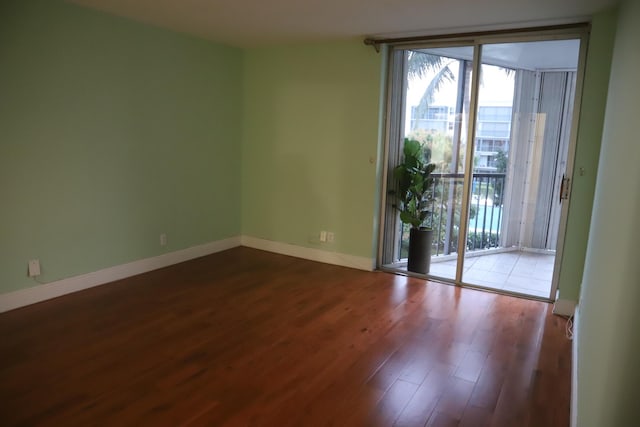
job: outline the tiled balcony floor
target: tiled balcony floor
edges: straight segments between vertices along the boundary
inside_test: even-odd
[[[476,253],[472,256],[467,256],[464,263],[463,282],[492,289],[518,293],[543,298],[549,298],[550,294],[555,257],[552,253],[541,253],[516,250],[507,252],[486,252],[481,255]],[[436,277],[452,280],[455,278],[456,265],[457,261],[453,258],[441,261],[434,257],[431,262],[430,275]],[[406,262],[384,266],[392,270],[406,271]]]
[[[513,251],[476,256],[467,256],[464,263],[463,282],[499,290],[521,293],[538,297],[548,298],[550,294],[555,255],[520,251]],[[446,278],[451,278],[455,277],[456,259],[439,262],[432,258],[430,275]]]

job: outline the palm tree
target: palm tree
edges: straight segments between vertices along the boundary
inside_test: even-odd
[[[408,73],[409,77],[418,78],[422,78],[426,76],[429,71],[437,71],[442,68],[448,58],[442,56],[430,54],[415,50],[408,50]],[[452,73],[450,77],[453,77]]]
[[[416,50],[409,50],[407,57],[407,75],[409,79],[419,79],[427,77],[429,73],[435,73],[425,91],[417,108],[417,113],[425,114],[428,107],[433,101],[434,96],[442,87],[446,83],[455,81],[455,76],[451,69],[451,65],[459,61],[458,60],[438,55],[431,54]],[[508,76],[516,72],[511,68],[499,67]],[[472,68],[468,66],[464,68],[466,74],[470,74]],[[465,75],[465,82],[469,77],[469,75]],[[466,98],[471,94],[465,93]],[[467,106],[469,99],[465,99]]]
[[[445,83],[454,81],[455,77],[450,67],[454,60],[440,56],[412,50],[408,51],[407,62],[407,75],[409,79],[416,79],[425,78],[430,73],[435,72],[435,74],[429,83],[416,109],[416,117],[425,117],[429,106],[433,101],[434,95]]]

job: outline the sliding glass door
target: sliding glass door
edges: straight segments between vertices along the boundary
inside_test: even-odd
[[[519,36],[516,41],[502,37],[485,40],[480,37],[472,43],[447,40],[391,49],[387,136],[386,183],[379,263],[385,269],[413,274],[406,266],[409,244],[409,225],[401,222],[398,213],[398,201],[393,195],[398,186],[392,170],[402,161],[402,148],[405,141],[412,140],[420,143],[429,162],[435,164],[427,218],[422,226],[433,229],[428,276],[456,283],[553,300],[554,268],[558,262],[566,212],[563,176],[570,176],[573,150],[572,135],[579,58],[582,33]]]
[[[394,140],[394,157],[391,161],[392,167],[401,161],[401,147],[405,140],[416,140],[426,149],[431,163],[435,163],[433,194],[427,225],[433,229],[434,255],[456,261],[458,236],[455,232],[459,227],[462,209],[461,197],[464,180],[464,163],[466,150],[470,95],[470,89],[472,46],[460,46],[444,49],[422,49],[402,52],[402,79],[400,83],[403,96],[399,98],[402,119],[396,125]],[[389,217],[388,241],[392,242],[387,249],[387,264],[392,263],[398,268],[405,268],[409,244],[409,225],[402,223],[393,212]],[[455,280],[455,265],[437,269],[440,276]],[[389,182],[389,188],[394,188],[395,183],[392,178]]]

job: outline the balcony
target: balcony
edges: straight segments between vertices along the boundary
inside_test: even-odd
[[[472,181],[472,191],[469,226],[469,231],[467,237],[467,251],[495,248],[500,247],[500,233],[503,215],[502,197],[504,189],[505,179],[505,173],[474,173]],[[431,225],[434,230],[434,240],[432,250],[432,256],[448,255],[457,252],[459,223],[462,195],[463,174],[433,174],[435,180],[432,198],[431,215]],[[401,237],[401,258],[406,258],[406,252],[408,248],[409,228],[405,223]]]
[[[544,298],[549,298],[555,255],[554,251],[529,249],[513,243],[514,238],[503,239],[504,233],[509,231],[504,214],[509,212],[509,201],[505,194],[505,173],[473,173],[471,185],[471,196],[467,236],[465,240],[465,256],[462,282],[493,289]],[[430,275],[449,280],[455,279],[459,238],[459,229],[462,200],[463,174],[433,174],[435,179],[431,209],[431,225],[434,231]],[[402,270],[406,269],[409,234],[409,226],[403,223],[398,242],[399,260],[390,267]]]

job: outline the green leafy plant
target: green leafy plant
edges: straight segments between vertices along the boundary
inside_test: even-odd
[[[430,149],[414,139],[405,138],[403,150],[404,157],[402,163],[395,167],[393,173],[398,185],[397,190],[389,192],[396,197],[398,203],[393,206],[400,211],[400,218],[403,223],[411,224],[412,228],[421,228],[430,216],[430,206],[432,201],[434,180],[431,175],[437,166],[430,162]]]

